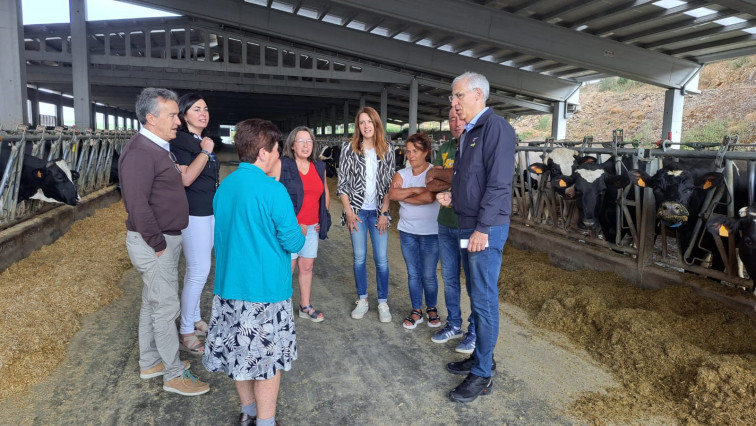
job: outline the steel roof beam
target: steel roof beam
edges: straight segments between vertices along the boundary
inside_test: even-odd
[[[215,0],[211,9],[204,0],[128,0],[132,3],[207,19],[289,40],[318,46],[327,49],[437,75],[456,76],[470,69],[474,69],[486,75],[493,86],[546,99],[561,101],[566,99],[578,85],[572,82],[474,59],[364,32],[341,27],[258,6],[238,0]],[[418,8],[415,2],[389,2],[397,7],[391,11],[391,17],[396,19],[396,12],[410,9],[424,16],[421,21],[425,21],[428,10],[441,10],[434,2],[423,2],[423,8]],[[475,9],[481,15],[491,15],[490,10]],[[454,17],[455,26],[459,26],[458,16]],[[349,1],[345,6],[353,6]],[[432,26],[437,28],[440,23]]]
[[[697,71],[700,66],[690,61],[591,35],[499,11],[478,7],[453,0],[416,0],[409,3],[402,0],[331,0],[335,3],[358,8],[376,14],[414,23],[421,26],[436,28],[463,38],[483,43],[510,47],[523,53],[612,74],[667,88],[681,88]],[[428,15],[427,10],[435,10],[433,15]],[[475,21],[475,25],[468,24]]]

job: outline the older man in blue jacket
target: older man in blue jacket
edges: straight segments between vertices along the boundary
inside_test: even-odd
[[[461,384],[449,393],[450,399],[467,403],[480,396],[492,393],[492,377],[497,373],[493,355],[498,335],[499,320],[497,284],[502,262],[502,253],[509,231],[512,180],[514,172],[516,138],[514,130],[509,123],[486,106],[489,90],[489,83],[483,75],[468,72],[459,76],[453,81],[450,101],[457,114],[466,124],[455,160],[451,194],[439,193],[439,201],[443,204],[449,204],[453,198],[453,208],[458,217],[461,259],[470,288],[471,307],[477,333],[475,349],[472,356],[462,361],[449,363],[446,368],[452,373],[467,376]]]

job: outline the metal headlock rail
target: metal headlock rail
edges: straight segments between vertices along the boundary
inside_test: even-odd
[[[748,186],[748,205],[753,205],[756,188],[756,144],[739,144],[737,137],[725,137],[722,143],[673,143],[665,140],[659,149],[640,148],[634,143],[623,142],[622,130],[617,130],[611,142],[595,142],[591,136],[579,142],[555,142],[552,138],[542,142],[532,142],[516,148],[518,159],[513,184],[513,201],[512,216],[513,222],[558,235],[581,244],[589,244],[619,252],[636,259],[639,271],[652,264],[691,272],[750,289],[751,282],[739,276],[736,266],[738,261],[733,237],[726,246],[718,235],[712,235],[719,253],[726,265],[725,271],[710,269],[712,253],[701,244],[707,232],[705,222],[715,214],[714,209],[721,205],[727,207],[727,216],[735,217],[735,161],[746,166],[740,173],[745,173]],[[687,247],[678,248],[671,241],[672,236],[666,226],[661,226],[658,245],[656,231],[658,222],[653,188],[641,188],[631,183],[618,192],[617,201],[616,227],[618,231],[616,241],[606,241],[600,232],[579,229],[577,225],[576,201],[564,199],[553,190],[547,171],[538,178],[525,173],[530,167],[527,152],[548,153],[558,147],[568,147],[577,151],[579,156],[590,155],[602,159],[614,158],[618,175],[628,162],[632,169],[640,169],[652,176],[662,167],[665,158],[688,158],[711,159],[713,171],[723,172],[724,178],[719,187],[708,191],[699,215],[695,218],[694,235]],[[689,260],[696,247],[707,254]],[[530,190],[530,178],[538,180],[538,189]]]
[[[45,130],[42,126],[30,131],[26,126],[19,126],[17,130],[12,132],[0,130],[0,156],[4,156],[8,152],[8,162],[2,170],[2,178],[0,182],[0,226],[19,220],[31,217],[41,210],[46,203],[34,200],[26,200],[21,203],[17,202],[24,156],[28,154],[48,162],[63,159],[71,170],[79,172],[79,178],[75,183],[80,197],[110,185],[110,173],[114,152],[120,153],[124,145],[134,134],[134,130],[88,130],[84,132],[56,126],[55,130]]]

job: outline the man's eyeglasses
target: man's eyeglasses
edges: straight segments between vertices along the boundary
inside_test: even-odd
[[[169,151],[168,153],[170,158],[174,165],[175,170],[180,174],[182,174],[182,172],[178,164],[177,159],[174,154],[173,152]]]
[[[465,93],[475,89],[469,89],[467,90],[461,91],[453,94],[448,97],[450,103],[454,101],[455,97],[457,100],[461,100]]]
[[[313,145],[314,143],[315,142],[311,139],[296,139],[295,143],[296,142],[302,144],[306,144]]]

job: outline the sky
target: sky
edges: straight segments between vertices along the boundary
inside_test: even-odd
[[[129,19],[145,17],[179,16],[174,14],[157,10],[111,0],[87,0],[87,21],[118,19]],[[23,25],[57,23],[69,23],[69,0],[22,0]]]

